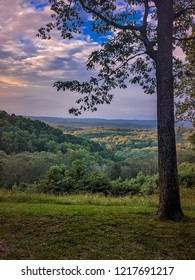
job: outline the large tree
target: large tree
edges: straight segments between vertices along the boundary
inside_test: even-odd
[[[108,41],[102,44],[101,48],[93,51],[86,62],[87,69],[98,71],[87,82],[77,81],[58,81],[53,85],[59,90],[66,90],[80,93],[82,97],[77,100],[79,107],[70,109],[70,113],[77,115],[86,110],[96,111],[98,105],[111,102],[113,97],[112,90],[117,87],[122,88],[127,88],[127,82],[140,84],[147,94],[157,93],[158,142],[160,199],[158,213],[161,218],[166,219],[179,220],[183,215],[181,208],[178,181],[175,138],[174,111],[173,68],[173,50],[177,47],[182,47],[182,40],[191,40],[191,28],[193,24],[193,15],[194,5],[192,0],[152,0],[137,1],[131,0],[116,1],[106,0],[50,0],[53,20],[44,27],[39,29],[39,36],[44,39],[49,38],[52,30],[56,28],[60,31],[63,39],[74,39],[82,31],[82,27],[85,26],[86,15],[90,15],[92,31],[98,34],[105,34],[110,35]]]

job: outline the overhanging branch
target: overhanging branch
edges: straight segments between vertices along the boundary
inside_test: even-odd
[[[142,26],[145,30],[147,27],[147,22],[149,11],[149,5],[148,0],[147,0],[145,1],[144,2],[145,8],[145,12],[143,18],[143,24]]]
[[[186,13],[186,12],[191,10],[191,11],[195,10],[195,6],[191,6],[189,7],[183,8],[179,10],[179,11],[174,14],[173,20],[176,20],[177,19]]]
[[[193,37],[189,37],[181,38],[174,37],[172,38],[176,41],[186,41],[195,40],[195,36],[191,36]]]
[[[101,13],[93,8],[90,7],[85,4],[84,1],[80,0],[79,1],[83,8],[85,10],[92,14],[96,15],[96,16],[107,23],[107,24],[112,25],[112,26],[121,30],[129,30],[140,31],[142,28],[142,26],[135,26],[130,24],[124,25],[122,25],[107,17],[106,17]]]

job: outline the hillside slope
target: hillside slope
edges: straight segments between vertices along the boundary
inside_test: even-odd
[[[37,152],[44,151],[55,152],[60,150],[62,152],[66,152],[67,148],[73,145],[80,145],[86,147],[91,151],[101,151],[103,148],[97,143],[71,135],[67,134],[65,135],[60,129],[54,128],[38,120],[33,120],[21,116],[11,115],[4,111],[0,111],[0,150],[2,150],[8,154],[24,152],[25,151],[34,152],[39,151]]]

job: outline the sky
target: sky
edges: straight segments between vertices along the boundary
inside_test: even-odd
[[[34,116],[73,117],[68,111],[79,97],[76,93],[70,93],[58,92],[53,87],[53,83],[58,80],[81,80],[86,81],[91,75],[90,71],[86,70],[85,62],[92,51],[99,48],[101,43],[105,40],[104,36],[99,36],[87,32],[85,27],[83,33],[80,37],[73,40],[62,40],[56,32],[50,40],[42,40],[36,36],[39,28],[51,21],[50,14],[51,14],[50,7],[47,0],[0,0],[0,9],[1,10],[0,25],[0,109],[18,115]],[[82,118],[130,119],[156,119],[156,95],[146,95],[140,87],[136,85],[129,85],[127,89],[123,90],[119,89],[114,90],[114,99],[110,105],[100,105],[97,112],[86,112],[82,114]],[[89,23],[86,20],[86,27]]]

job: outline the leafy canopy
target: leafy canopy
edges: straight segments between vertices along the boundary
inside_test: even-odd
[[[185,41],[184,44],[183,49],[186,55],[186,58],[184,62],[178,61],[177,64],[179,78],[180,78],[177,84],[176,90],[175,93],[178,100],[176,104],[176,115],[178,120],[184,120],[193,121],[195,126],[195,121],[194,123],[195,117],[195,41]],[[195,34],[195,29],[193,32],[194,36]]]
[[[105,103],[110,104],[113,97],[112,90],[117,87],[122,88],[126,88],[128,83],[140,84],[146,94],[151,94],[156,92],[156,78],[155,71],[157,59],[158,47],[157,29],[158,21],[157,13],[160,8],[160,1],[154,0],[135,1],[127,0],[120,1],[102,0],[68,0],[64,1],[58,0],[50,0],[53,20],[44,27],[40,28],[38,35],[43,39],[50,39],[52,29],[58,29],[61,33],[63,39],[77,39],[82,32],[84,26],[86,21],[91,21],[91,31],[95,32],[99,35],[105,34],[109,35],[107,41],[100,45],[102,46],[91,53],[86,62],[87,69],[95,71],[96,74],[87,81],[83,82],[78,80],[68,81],[58,81],[53,84],[59,90],[77,92],[82,95],[76,102],[79,106],[76,108],[71,108],[69,112],[77,115],[86,110],[96,111],[99,104]],[[183,42],[193,40],[192,28],[194,24],[193,19],[194,5],[192,0],[175,0],[174,4],[173,25],[174,23],[173,46],[173,50],[177,47],[184,49]],[[178,70],[175,73],[175,81],[179,81]],[[177,64],[183,62],[180,60],[176,60]]]

